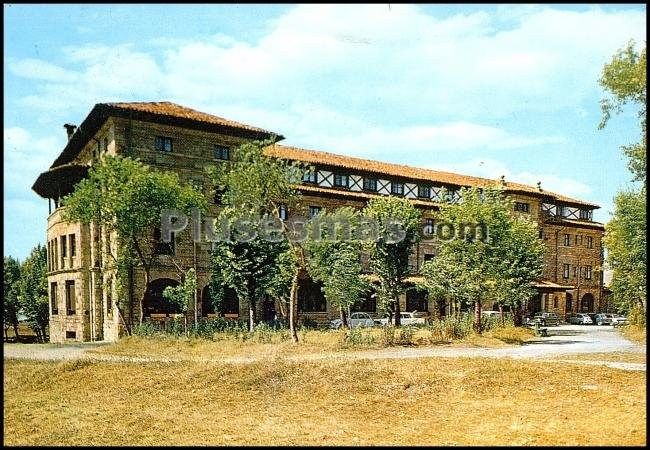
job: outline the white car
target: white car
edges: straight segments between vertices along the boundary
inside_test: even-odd
[[[628,325],[629,323],[628,319],[624,316],[617,314],[612,314],[611,322],[613,326],[617,326]]]
[[[400,312],[400,324],[403,325],[426,324],[426,313],[410,312]],[[380,319],[376,319],[375,322],[380,325],[384,326],[388,324],[388,317],[386,316]]]
[[[582,313],[577,313],[575,314],[571,314],[568,318],[567,320],[569,324],[576,324],[580,325],[587,324],[593,324],[593,322],[590,316],[586,314]]]
[[[356,312],[352,313],[348,319],[350,328],[365,327],[373,327],[375,324],[374,320],[371,318],[369,314],[362,312]],[[343,327],[343,321],[339,318],[331,321],[330,324],[330,328],[337,329]]]

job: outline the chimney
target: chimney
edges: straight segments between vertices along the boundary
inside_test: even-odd
[[[538,181],[537,184],[537,188],[539,192],[542,192],[543,191],[541,185],[541,181]]]
[[[66,124],[68,123],[64,124],[64,128],[65,128],[67,133],[68,139],[69,140],[71,139],[77,127],[76,125],[72,124]]]

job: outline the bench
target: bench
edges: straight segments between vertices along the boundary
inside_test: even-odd
[[[548,335],[547,328],[542,328],[538,325],[540,324],[536,322],[534,326],[535,334],[538,336],[543,337],[547,337]]]

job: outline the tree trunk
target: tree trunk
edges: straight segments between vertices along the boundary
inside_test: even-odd
[[[475,314],[474,325],[475,331],[479,334],[481,334],[482,330],[481,323],[481,302],[477,300],[477,301],[474,302],[475,306]]]
[[[255,301],[253,299],[249,299],[248,303],[249,305],[249,332],[253,332],[255,327],[256,307]]]
[[[290,298],[289,307],[289,327],[292,340],[294,343],[298,343],[298,339],[296,323],[296,309],[298,297],[298,287],[299,275],[300,269],[297,269],[294,275],[292,282]]]
[[[347,319],[347,315],[345,309],[342,307],[340,307],[340,318],[342,322],[342,326],[344,327],[348,327],[349,328],[348,320]]]
[[[499,304],[499,308],[501,323],[502,326],[505,326],[505,322],[504,309],[502,304],[500,302]]]
[[[399,299],[399,295],[396,295],[394,300],[395,308],[394,324],[397,327],[401,326],[400,307]]]
[[[515,307],[514,310],[513,317],[513,321],[515,326],[522,326],[523,320],[522,321],[522,316],[521,303],[517,302]]]
[[[144,291],[140,299],[139,312],[139,321],[140,325],[142,325],[144,316],[144,312],[143,305],[146,292],[149,286],[150,277],[149,270],[145,268],[144,273]]]
[[[118,313],[119,318],[122,322],[124,326],[124,328],[128,336],[132,335],[131,334],[131,328],[129,324],[124,318],[124,316],[119,304],[116,304],[116,306]]]

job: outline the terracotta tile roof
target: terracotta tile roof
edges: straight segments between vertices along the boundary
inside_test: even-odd
[[[243,129],[263,133],[273,134],[267,130],[230,120],[199,111],[167,101],[160,102],[139,102],[117,103],[105,103],[110,107],[124,110],[137,111],[162,116],[187,119],[205,123]]]
[[[575,287],[571,285],[562,285],[552,282],[548,280],[538,280],[534,282],[533,281],[533,286],[537,288],[548,289],[561,290],[574,289]]]
[[[312,164],[340,167],[350,169],[397,177],[434,182],[458,186],[472,186],[483,187],[497,184],[501,181],[489,179],[409,166],[364,159],[325,152],[275,144],[266,149],[266,154],[286,159],[301,161]],[[505,181],[505,189],[509,192],[519,192],[534,195],[540,197],[549,197],[562,202],[599,208],[597,204],[575,199],[548,191],[539,191],[537,187]]]
[[[570,219],[562,218],[555,216],[546,218],[546,223],[557,224],[565,224],[573,226],[582,227],[592,228],[604,230],[605,228],[604,224],[599,222],[589,221],[582,221]]]

